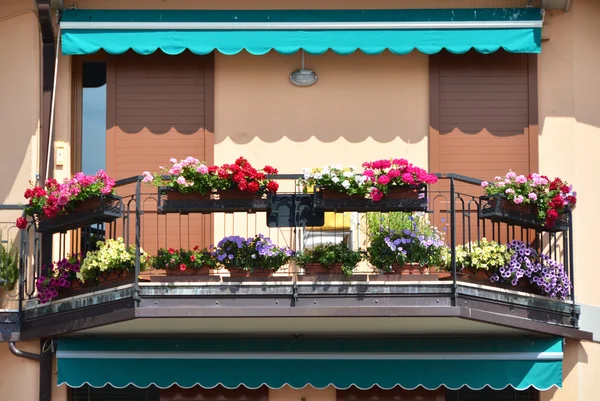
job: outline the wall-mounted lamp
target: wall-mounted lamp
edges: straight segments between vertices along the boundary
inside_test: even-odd
[[[301,50],[301,54],[302,60],[301,65],[301,69],[295,71],[290,74],[290,80],[294,85],[302,87],[310,86],[317,82],[318,76],[311,70],[305,68],[305,54],[304,50]]]

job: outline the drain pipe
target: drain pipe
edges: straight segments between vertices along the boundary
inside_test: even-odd
[[[38,361],[38,363],[41,359],[41,355],[23,351],[18,349],[14,341],[10,341],[8,344],[9,349],[11,353],[17,357],[22,358]]]
[[[48,145],[46,161],[46,177],[51,177],[54,175],[50,173],[50,163],[52,154],[53,146],[53,138],[54,126],[55,112],[56,92],[58,69],[59,57],[61,42],[61,34],[60,21],[59,23],[55,55],[54,74],[51,102],[50,111],[50,116],[48,138]]]

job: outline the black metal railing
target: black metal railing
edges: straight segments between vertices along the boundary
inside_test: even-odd
[[[143,251],[151,257],[161,248],[175,248],[210,247],[223,237],[231,235],[250,237],[260,233],[271,238],[275,244],[299,251],[322,243],[343,241],[352,249],[364,249],[369,246],[374,230],[393,227],[391,221],[412,215],[436,228],[448,248],[443,271],[452,283],[455,302],[457,298],[458,281],[463,280],[459,263],[460,252],[472,252],[471,243],[478,244],[484,239],[506,244],[514,240],[522,241],[549,258],[563,264],[573,287],[573,230],[570,215],[568,230],[559,232],[538,231],[503,222],[497,222],[479,218],[481,189],[480,180],[454,174],[438,174],[439,182],[427,189],[427,209],[421,212],[407,211],[367,210],[353,211],[350,205],[343,213],[320,211],[316,193],[303,194],[300,189],[300,175],[280,175],[272,177],[280,182],[281,189],[277,197],[269,198],[269,208],[233,213],[218,211],[199,213],[162,213],[159,209],[159,194],[156,188],[142,182],[142,176],[117,181],[115,189],[122,198],[123,216],[110,223],[101,223],[57,234],[37,233],[33,225],[19,234],[21,260],[20,301],[27,302],[36,298],[36,281],[41,275],[48,276],[51,263],[73,254],[84,254],[93,247],[97,240],[123,238],[124,244],[135,246],[135,270],[128,280],[138,289],[139,282],[165,273],[157,270],[141,273]],[[293,280],[303,277],[303,271],[292,263],[276,274],[279,280]],[[374,267],[366,262],[361,262],[352,278],[369,277]],[[12,219],[19,206],[1,206],[0,213],[12,212]],[[215,271],[213,277],[227,277],[226,270]],[[13,238],[18,234],[10,221]],[[191,279],[171,277],[171,281]],[[570,301],[575,303],[575,298],[571,290]],[[339,203],[336,210],[344,209]]]

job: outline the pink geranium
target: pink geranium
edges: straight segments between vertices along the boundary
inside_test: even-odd
[[[70,179],[65,179],[61,184],[53,178],[46,180],[43,187],[39,186],[35,186],[29,189],[25,192],[24,197],[28,200],[28,204],[25,208],[25,212],[26,216],[41,215],[51,218],[65,213],[71,208],[73,204],[87,199],[112,194],[116,182],[106,174],[103,170],[99,170],[95,175],[86,175],[81,172],[77,173]],[[18,225],[25,226],[21,220]]]

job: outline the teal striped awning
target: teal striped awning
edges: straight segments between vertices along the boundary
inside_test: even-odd
[[[88,384],[94,387],[112,386],[120,388],[132,385],[143,388],[151,386],[165,388],[175,385],[186,388],[198,385],[208,389],[220,385],[230,389],[244,386],[251,389],[260,387],[279,388],[288,385],[294,388],[301,388],[310,385],[316,388],[335,387],[342,390],[354,386],[365,390],[375,386],[386,389],[400,386],[408,390],[421,386],[430,390],[443,386],[451,389],[468,388],[479,389],[488,386],[495,389],[502,389],[508,386],[521,390],[531,387],[543,390],[561,386],[563,349],[561,338],[488,338],[312,339],[248,339],[226,338],[213,339],[137,338],[66,338],[58,340],[58,383],[78,387]]]
[[[188,50],[201,55],[217,51],[227,55],[236,54],[244,50],[254,55],[262,55],[272,50],[284,54],[292,54],[302,49],[310,54],[321,54],[329,50],[339,54],[350,54],[358,50],[368,54],[377,54],[387,50],[396,54],[406,54],[415,50],[428,54],[437,53],[444,49],[453,53],[464,53],[473,49],[482,53],[492,53],[501,49],[516,53],[539,53],[541,48],[542,11],[538,8],[487,8],[481,9],[372,10],[248,10],[244,11],[196,10],[65,10],[61,22],[62,53],[66,55],[85,55],[103,50],[111,54],[121,54],[129,50],[145,55],[160,51],[172,55]]]

